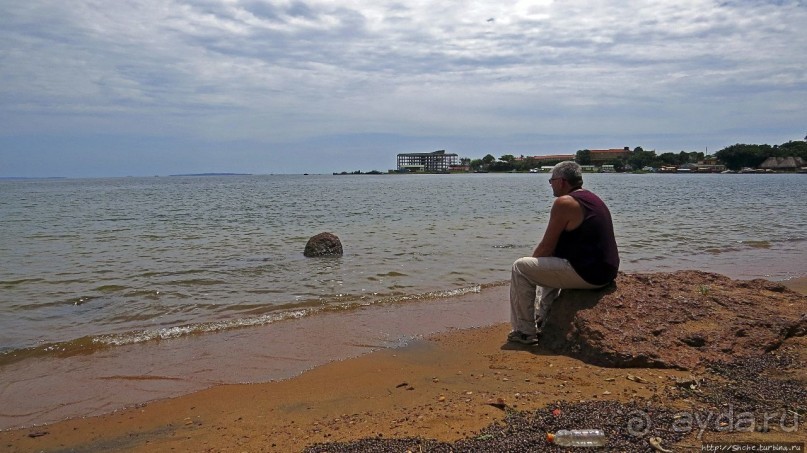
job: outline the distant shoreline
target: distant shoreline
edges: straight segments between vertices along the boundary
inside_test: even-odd
[[[173,177],[194,176],[252,176],[248,173],[192,173],[190,174],[172,174],[167,176]]]
[[[155,177],[161,177],[161,175],[150,176],[144,175],[142,176],[103,176],[81,177],[51,176],[45,176],[41,177],[35,176],[0,176],[0,181],[7,180],[54,180],[77,179],[95,179],[118,178],[125,178],[140,177],[144,178]],[[254,176],[250,173],[223,173],[211,172],[209,173],[172,174],[164,176],[167,177],[188,177],[211,176]]]
[[[241,173],[214,173],[198,173],[143,176],[104,176],[82,177],[52,176],[0,176],[0,181],[69,180],[78,179],[136,178],[173,177],[206,177],[229,176],[273,176],[282,175],[291,176],[328,175],[324,173],[295,173],[263,174]],[[333,172],[332,176],[355,176],[378,175],[437,175],[478,174],[548,174],[549,172],[478,172],[459,172],[437,173],[414,172],[410,173],[392,172],[382,172],[373,171],[369,172]],[[644,172],[640,171],[622,172],[591,172],[583,171],[584,174],[668,174],[678,175],[697,174],[721,174],[714,172]],[[807,174],[803,172],[763,171],[765,172],[735,172],[732,174],[778,174]]]
[[[23,176],[19,177],[11,176],[7,176],[5,177],[0,177],[0,180],[32,180],[37,179],[35,180],[54,179],[69,179],[66,177],[53,176],[51,177],[27,177]]]

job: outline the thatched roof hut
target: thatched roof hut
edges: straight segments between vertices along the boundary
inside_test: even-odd
[[[807,164],[801,157],[794,157],[769,157],[759,166],[763,169],[768,169],[776,171],[786,171],[791,172],[799,170]]]

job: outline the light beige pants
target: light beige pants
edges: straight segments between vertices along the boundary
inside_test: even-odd
[[[566,259],[552,257],[524,257],[515,261],[512,267],[510,291],[511,317],[511,323],[512,329],[530,335],[534,334],[539,330],[548,313],[552,303],[560,295],[560,289],[593,289],[600,288],[606,285],[591,285],[579,276]],[[540,294],[536,313],[536,289],[540,289]]]

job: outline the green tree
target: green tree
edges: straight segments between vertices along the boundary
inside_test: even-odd
[[[621,172],[625,170],[625,163],[623,160],[619,159],[614,159],[609,162],[609,164],[613,165],[616,172]]]
[[[699,161],[704,159],[704,152],[696,152],[694,151],[690,152],[684,151],[680,151],[677,155],[676,164],[681,165],[689,163],[696,163]]]
[[[483,163],[487,165],[489,165],[497,160],[496,159],[496,158],[490,154],[486,154],[482,159]]]
[[[678,160],[677,155],[671,152],[665,152],[658,156],[658,159],[662,164],[667,165],[676,165],[678,164]]]
[[[575,161],[580,165],[591,165],[591,152],[587,148],[583,150],[579,150],[576,152]]]
[[[762,147],[759,145],[735,144],[720,150],[715,153],[715,157],[725,164],[728,169],[738,170],[744,167],[756,167],[762,163],[767,157]]]
[[[515,162],[514,164],[514,168],[519,171],[527,171],[538,166],[536,159],[533,157],[526,157],[522,156],[522,159]]]
[[[635,170],[639,170],[647,166],[653,165],[657,159],[655,151],[645,151],[640,147],[636,147],[631,155],[627,159],[627,164],[631,166]]]
[[[508,163],[512,165],[515,160],[515,159],[514,155],[508,154],[507,154],[500,157],[500,160]]]
[[[807,159],[807,141],[790,141],[783,144],[779,145],[778,149],[782,155],[781,157],[800,157],[803,159]]]
[[[481,170],[485,164],[483,160],[481,159],[472,159],[470,162],[470,169],[474,171]]]
[[[505,172],[513,170],[513,166],[509,162],[501,161],[497,161],[492,163],[488,167],[490,171],[497,172]]]

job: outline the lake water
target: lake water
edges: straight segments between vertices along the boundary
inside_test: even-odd
[[[553,200],[547,174],[466,174],[462,175],[364,175],[360,176],[296,175],[174,177],[0,181],[0,375],[19,372],[20,365],[72,357],[91,357],[100,351],[123,351],[127,345],[191,341],[204,333],[223,338],[233,332],[320,319],[340,311],[358,319],[369,306],[395,307],[415,301],[437,304],[457,296],[473,294],[508,280],[512,260],[530,254],[543,232]],[[611,208],[624,271],[660,271],[694,269],[723,273],[735,278],[791,279],[807,275],[807,175],[674,175],[586,174],[584,186],[598,193]],[[301,255],[308,238],[325,230],[340,236],[346,254],[340,258],[309,259]]]

